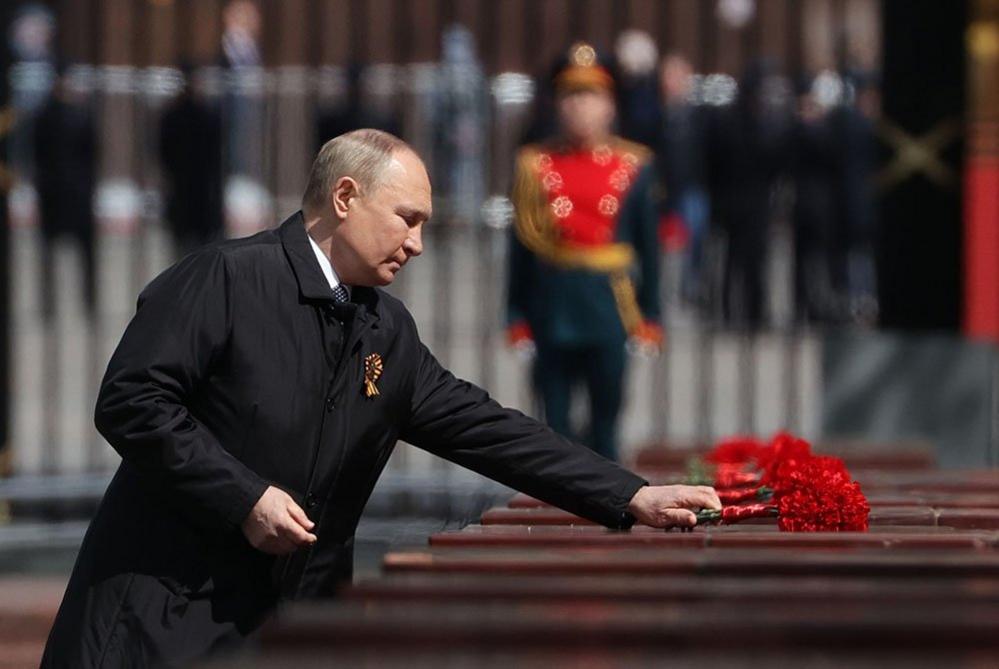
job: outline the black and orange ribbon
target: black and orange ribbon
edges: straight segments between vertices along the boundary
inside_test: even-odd
[[[364,386],[365,396],[369,398],[377,396],[380,394],[376,384],[383,371],[383,362],[381,356],[377,353],[373,353],[366,356],[364,363]]]

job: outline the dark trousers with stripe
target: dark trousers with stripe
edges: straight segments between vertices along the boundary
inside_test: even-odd
[[[534,373],[535,386],[541,397],[546,421],[555,431],[572,439],[578,439],[600,454],[612,460],[617,459],[617,423],[622,403],[625,369],[625,353],[623,341],[612,341],[605,343],[575,346],[560,346],[539,344]],[[589,415],[589,430],[581,437],[573,431],[570,420],[570,407],[574,389],[582,385],[587,390]]]

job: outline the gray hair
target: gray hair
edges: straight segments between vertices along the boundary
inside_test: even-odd
[[[381,185],[384,172],[396,150],[413,150],[405,141],[389,133],[374,129],[359,129],[337,136],[324,144],[313,163],[302,202],[303,210],[320,211],[326,206],[332,189],[338,179],[347,175],[357,181],[361,190],[375,190]]]

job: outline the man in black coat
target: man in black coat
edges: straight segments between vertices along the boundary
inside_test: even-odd
[[[713,206],[727,238],[727,249],[723,281],[722,307],[726,322],[732,326],[756,330],[765,324],[767,303],[766,272],[772,210],[772,191],[777,178],[785,171],[788,154],[789,113],[783,81],[772,62],[764,59],[750,64],[739,86],[739,92],[734,105],[722,109],[714,119],[710,142],[710,168],[715,195]]]
[[[166,184],[166,216],[174,241],[178,257],[186,255],[195,249],[223,237],[222,171],[222,120],[218,109],[210,104],[193,68],[185,67],[185,86],[179,97],[164,111],[159,132],[159,152]]]
[[[92,316],[95,309],[95,284],[96,276],[95,255],[96,225],[92,203],[97,177],[97,135],[94,120],[80,93],[71,86],[64,66],[50,98],[40,112],[34,124],[34,139],[40,219],[42,236],[41,259],[42,268],[41,301],[44,317],[51,317],[55,303],[54,244],[59,237],[69,237],[82,253],[83,293],[87,315]]]
[[[693,509],[721,507],[712,488],[684,486],[649,487],[644,480],[519,413],[499,406],[482,390],[449,374],[420,341],[412,317],[400,302],[374,287],[389,284],[404,264],[422,251],[421,230],[431,213],[431,188],[422,162],[403,141],[379,131],[361,129],[325,144],[314,164],[302,209],[277,229],[203,249],[164,272],[143,291],[135,314],[110,362],[97,402],[96,425],[123,460],[87,533],[43,657],[45,667],[111,667],[182,663],[237,644],[251,634],[280,600],[328,597],[350,573],[353,533],[365,503],[396,441],[401,439],[606,526],[626,529],[636,520],[659,527],[695,524]]]

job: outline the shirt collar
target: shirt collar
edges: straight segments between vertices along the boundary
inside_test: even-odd
[[[287,218],[276,230],[276,234],[283,248],[290,267],[298,285],[299,293],[304,300],[326,302],[331,302],[335,300],[331,289],[320,268],[320,263],[311,249],[305,225],[303,212],[299,210]],[[372,287],[360,286],[350,287],[351,301],[364,307],[358,314],[368,314],[374,321],[383,320],[390,325],[392,321],[390,312],[381,305],[381,296],[379,291]]]
[[[307,232],[307,234],[310,244],[322,271],[328,282],[331,290],[335,290],[337,286],[342,284],[330,260],[317,243]],[[344,284],[349,296],[351,291],[350,286]]]

